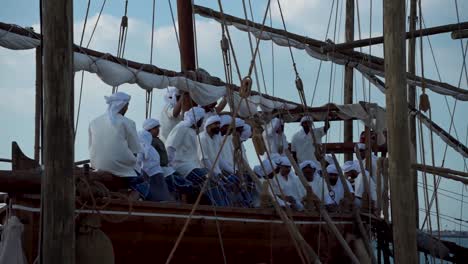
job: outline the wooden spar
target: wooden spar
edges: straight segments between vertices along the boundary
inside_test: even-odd
[[[413,164],[412,167],[418,170],[428,172],[426,173],[430,173],[439,174],[437,173],[451,174],[456,176],[468,178],[468,173],[465,172],[448,169],[447,168],[437,167],[420,164]]]
[[[345,32],[345,38],[346,42],[354,41],[354,15],[355,11],[354,6],[354,0],[346,0],[346,9]],[[353,73],[353,68],[345,65],[344,95],[344,104],[353,104],[353,82],[354,78]],[[353,142],[353,120],[345,120],[344,123],[344,142]],[[353,160],[353,153],[346,153],[344,156],[344,161]]]
[[[405,38],[410,39],[414,37],[421,37],[439,34],[446,33],[457,30],[462,29],[468,29],[468,22],[463,22],[461,23],[451,24],[434,27],[428,28],[421,30],[411,29],[411,26],[409,31],[405,33]],[[359,40],[332,45],[328,45],[323,47],[323,51],[328,52],[333,50],[336,51],[341,51],[360,47],[364,47],[372,45],[375,45],[384,43],[384,36],[379,36],[381,37],[376,37],[363,39]],[[409,24],[411,25],[411,20]]]
[[[416,75],[416,40],[415,36],[417,19],[417,0],[411,0],[410,5],[409,30],[411,33],[408,44],[408,72]],[[417,159],[417,147],[416,124],[416,118],[413,114],[409,118],[410,147],[410,151],[411,163],[416,163]],[[417,205],[419,205],[418,200],[418,183],[417,179],[418,175],[417,170],[411,169],[411,174],[414,197]],[[414,85],[408,85],[408,103],[411,108],[416,108],[416,90]],[[419,228],[419,212],[420,211],[416,210],[416,227]]]
[[[202,16],[214,19],[221,23],[225,20],[230,24],[238,24],[243,25],[247,24],[253,28],[278,35],[300,43],[308,45],[309,50],[322,55],[328,59],[321,59],[335,61],[339,60],[344,61],[350,65],[360,65],[360,68],[368,68],[367,72],[377,72],[380,76],[384,76],[384,59],[379,57],[374,56],[360,52],[354,51],[338,51],[326,53],[321,50],[321,47],[328,45],[326,42],[321,41],[282,30],[266,26],[247,20],[229,15],[225,13],[223,14],[224,20],[222,17],[221,13],[205,7],[194,5],[194,12]],[[406,73],[406,82],[413,82],[418,86],[422,86],[422,82],[425,81],[426,87],[435,86],[441,87],[454,93],[463,95],[450,95],[456,97],[456,98],[466,96],[468,93],[466,90],[458,88],[452,85],[425,78],[408,73]]]
[[[43,0],[41,6],[43,17],[42,25],[43,39],[43,61],[44,105],[44,174],[42,179],[41,202],[41,234],[39,263],[50,264],[75,263],[75,184],[73,175],[74,147],[74,108],[73,63],[73,0]]]
[[[389,158],[389,174],[392,200],[391,204],[392,210],[393,234],[395,263],[417,263],[416,223],[415,212],[417,209],[413,194],[412,180],[410,176],[409,136],[406,81],[404,77],[406,66],[406,51],[404,34],[405,30],[405,0],[385,0],[383,6],[384,20],[384,39],[385,75],[387,90],[386,96]]]
[[[461,30],[453,31],[451,34],[451,38],[455,40],[460,39],[468,38],[468,31],[466,28],[465,30]]]
[[[36,90],[35,103],[35,122],[34,145],[34,158],[38,163],[40,160],[40,147],[41,149],[40,142],[41,130],[42,108],[42,103],[43,99],[42,90],[42,57],[41,46],[36,47],[36,82],[35,86]]]

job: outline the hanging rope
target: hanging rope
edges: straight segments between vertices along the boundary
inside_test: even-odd
[[[128,19],[127,15],[128,11],[128,0],[125,0],[125,5],[124,14],[122,17],[120,26],[118,42],[117,53],[117,57],[119,58],[123,58],[124,56],[126,44],[128,28]],[[118,86],[114,86],[112,90],[112,94],[118,91]]]
[[[152,28],[151,33],[150,54],[150,65],[152,65],[153,58],[154,42],[155,19],[156,0],[153,0],[152,7]],[[146,90],[145,100],[146,106],[146,111],[145,115],[146,119],[151,118],[152,113],[153,97],[153,90],[151,87],[151,90]]]

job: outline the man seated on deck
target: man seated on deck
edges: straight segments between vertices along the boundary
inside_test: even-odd
[[[300,163],[306,160],[317,160],[315,152],[315,146],[313,138],[314,137],[317,145],[322,143],[322,137],[325,136],[330,126],[328,121],[326,121],[324,127],[317,128],[313,128],[313,118],[310,116],[304,116],[300,121],[301,129],[293,135],[291,142],[291,148],[293,156],[299,164]],[[309,133],[312,132],[313,134]]]
[[[205,115],[202,127],[204,130],[205,124],[209,117],[217,115],[222,112],[226,105],[227,105],[227,101],[226,97],[222,97],[224,98],[219,102],[219,104],[216,102],[203,106],[199,106],[202,107],[205,111]]]
[[[352,176],[357,175],[354,180],[354,191],[356,199],[355,200],[355,204],[359,207],[363,206],[362,202],[365,195],[368,195],[369,200],[368,201],[370,206],[366,206],[371,208],[376,206],[377,196],[376,184],[373,177],[372,178],[366,169],[363,174],[360,168],[359,161],[354,161],[351,168],[344,167],[347,171],[350,170],[352,171]],[[348,175],[350,174],[348,171]]]
[[[372,169],[371,171],[367,166],[367,157],[369,149],[367,148],[366,144],[362,143],[358,143],[357,145],[359,150],[359,154],[363,162],[364,167],[369,171],[367,172],[372,172],[371,178],[376,179],[377,171],[377,164],[378,158],[375,154],[371,152],[370,154],[371,160],[370,165]]]
[[[137,153],[141,152],[141,148],[138,137],[135,123],[124,116],[128,109],[130,99],[130,95],[122,92],[118,92],[104,98],[108,106],[106,113],[91,121],[89,128],[89,147],[91,167],[96,170],[109,172],[116,176],[121,177],[135,191],[138,187],[137,173],[135,170]]]
[[[145,200],[154,201],[167,201],[172,200],[164,178],[164,174],[160,164],[160,156],[156,150],[152,145],[153,137],[149,131],[143,130],[138,133],[140,141],[143,151],[137,154],[137,168],[141,173],[149,185],[148,193],[145,196]]]
[[[336,165],[328,165],[326,169],[329,179],[331,191],[330,194],[331,199],[332,199],[338,206],[345,196],[345,188],[342,183],[342,182],[339,178],[338,172],[335,166]],[[352,185],[346,179],[346,183],[348,188],[350,192],[354,194],[354,191]]]
[[[228,115],[220,115],[220,134],[221,138],[222,150],[221,157],[220,168],[225,175],[231,175],[235,173],[234,168],[234,150],[232,140],[232,130],[231,125],[232,121],[232,117]],[[225,142],[223,145],[222,142],[225,140]],[[223,138],[227,136],[226,140]]]
[[[275,153],[283,155],[288,148],[289,144],[284,133],[284,123],[280,118],[274,117],[266,126],[264,131],[262,135],[263,137],[266,148],[270,155]],[[265,159],[268,157],[264,154],[263,158]]]
[[[288,158],[283,156],[280,161],[280,170],[279,172],[272,181],[273,193],[278,197],[284,200],[293,208],[297,210],[303,210],[302,199],[305,195],[305,189],[297,176],[292,172],[291,168],[291,164]]]
[[[179,175],[174,174],[175,170],[169,166],[168,156],[164,142],[159,138],[161,127],[159,121],[155,119],[151,118],[145,120],[143,124],[143,129],[151,133],[152,137],[152,145],[158,153],[160,158],[160,164],[163,175],[164,173],[165,180],[169,190],[173,195],[175,197],[180,198],[179,196],[182,194],[188,194],[191,190],[191,183],[185,180],[185,178]]]
[[[184,113],[184,120],[175,126],[169,135],[166,142],[166,146],[168,153],[169,161],[175,169],[178,174],[182,176],[187,180],[193,183],[193,184],[198,193],[207,179],[208,170],[200,165],[199,159],[197,154],[198,138],[197,132],[202,124],[205,113],[204,109],[199,107],[193,107]],[[220,197],[218,190],[212,189],[213,182],[210,181],[210,186],[207,191],[207,194],[210,202],[216,205],[225,205],[224,197]],[[197,197],[191,197],[193,202]],[[198,195],[196,192],[194,195]]]
[[[326,183],[323,179],[317,172],[320,167],[317,161],[308,160],[303,162],[299,166],[304,176],[308,182],[311,187],[314,194],[325,204],[332,204],[333,202],[329,195],[329,191],[328,187]]]
[[[255,166],[253,170],[258,179],[256,182],[256,192],[253,197],[254,203],[254,207],[266,207],[271,206],[271,204],[275,198],[273,195],[272,188],[271,190],[270,185],[273,184],[272,180],[275,175],[276,164],[274,162],[270,162],[270,160],[263,160],[261,164]],[[282,207],[286,206],[286,204],[281,198],[277,197],[278,204]],[[270,184],[268,183],[269,180]]]

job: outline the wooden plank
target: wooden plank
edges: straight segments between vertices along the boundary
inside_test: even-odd
[[[412,181],[410,174],[409,136],[407,102],[407,93],[405,76],[406,62],[406,51],[404,34],[406,21],[405,12],[405,0],[384,0],[384,38],[385,75],[387,90],[386,97],[389,157],[389,174],[392,200],[391,204],[392,210],[393,232],[395,263],[417,263],[417,255],[415,211],[417,210],[416,203],[414,199]]]
[[[354,0],[346,0],[346,9],[345,32],[345,41],[349,42],[354,40],[354,24],[355,16],[354,17],[355,10],[354,5]],[[345,65],[344,93],[344,104],[352,104],[353,102],[354,69]],[[344,123],[344,142],[353,142],[353,120],[345,120]],[[344,157],[344,161],[353,160],[353,153],[345,153]]]
[[[465,30],[461,30],[453,31],[451,34],[451,38],[455,40],[457,39],[461,39],[468,38],[468,31],[466,28]]]
[[[42,199],[41,218],[41,234],[40,263],[54,264],[75,263],[75,183],[73,175],[74,147],[74,97],[73,74],[73,0],[43,0],[41,5],[43,17],[42,28],[44,38],[42,43],[43,47],[44,118],[44,172],[41,195]]]

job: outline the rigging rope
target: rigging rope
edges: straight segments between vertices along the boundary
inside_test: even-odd
[[[151,33],[150,54],[150,65],[152,65],[153,58],[154,40],[155,20],[155,16],[156,0],[153,0],[152,7],[152,28]],[[145,116],[146,118],[150,118],[152,114],[153,94],[153,88],[150,89],[152,90],[146,90],[146,101],[145,99],[146,105],[146,112]]]
[[[123,58],[125,50],[127,37],[128,27],[128,19],[127,15],[128,11],[128,0],[125,0],[125,3],[124,14],[122,17],[120,27],[118,40],[117,55],[118,58]],[[118,86],[114,86],[112,90],[112,94],[118,91]]]

